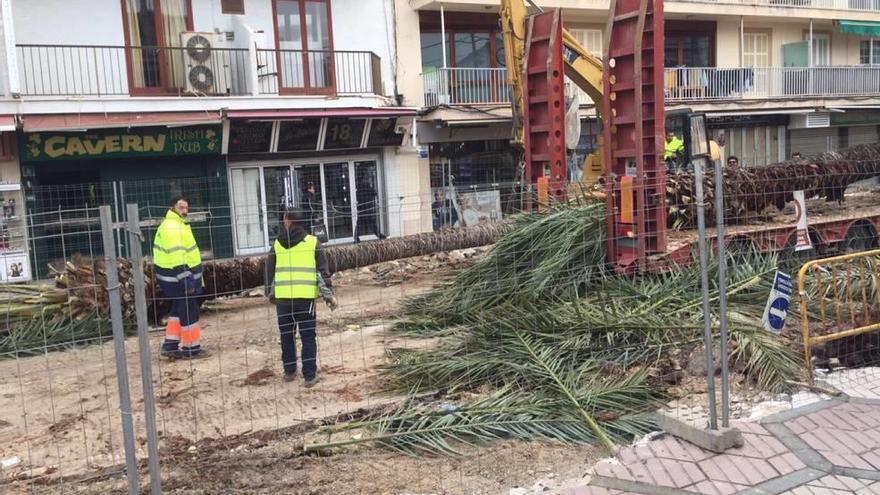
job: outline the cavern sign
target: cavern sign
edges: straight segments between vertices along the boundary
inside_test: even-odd
[[[41,132],[21,134],[19,138],[19,148],[22,161],[36,161],[138,157],[216,155],[221,153],[221,133],[219,125],[175,128],[159,127],[97,130],[86,132]]]

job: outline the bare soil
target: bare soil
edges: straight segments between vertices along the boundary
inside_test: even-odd
[[[334,276],[340,308],[332,314],[321,302],[318,307],[319,385],[307,390],[300,382],[281,381],[280,349],[274,308],[261,296],[214,302],[203,315],[203,344],[212,352],[208,358],[191,361],[169,361],[156,357],[163,332],[150,332],[152,373],[160,443],[164,493],[294,493],[301,494],[422,493],[504,493],[518,485],[528,486],[536,478],[583,476],[597,455],[593,448],[514,443],[467,449],[461,458],[413,458],[397,453],[366,448],[349,448],[330,456],[304,455],[301,447],[319,426],[343,421],[388,407],[404,398],[380,393],[382,386],[376,367],[384,362],[388,348],[429,344],[385,336],[402,299],[425,291],[454,268],[472,262],[480,250],[389,263]],[[125,492],[120,408],[112,342],[99,345],[0,362],[0,459],[20,458],[20,464],[0,473],[0,493]],[[146,446],[142,387],[136,339],[128,338],[126,348],[138,457],[141,461],[141,481],[146,483]]]

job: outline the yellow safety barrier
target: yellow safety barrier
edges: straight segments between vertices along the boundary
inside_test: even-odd
[[[880,249],[808,261],[798,272],[798,292],[800,300],[800,315],[805,357],[810,385],[814,381],[812,358],[814,345],[858,335],[880,329],[880,322],[875,321],[877,312],[880,307],[880,257]],[[813,328],[821,331],[821,335],[813,336]]]

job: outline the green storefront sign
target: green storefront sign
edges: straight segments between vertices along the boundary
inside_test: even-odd
[[[21,134],[19,138],[19,145],[22,161],[44,161],[133,157],[219,155],[221,151],[221,126],[196,126],[175,128],[158,127],[98,130],[84,133],[64,132],[45,132]]]

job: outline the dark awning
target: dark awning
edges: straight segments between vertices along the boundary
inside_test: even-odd
[[[275,110],[228,111],[226,115],[231,119],[283,119],[306,118],[335,117],[367,118],[396,117],[417,114],[417,109],[404,107],[382,107],[378,108],[350,108]]]

